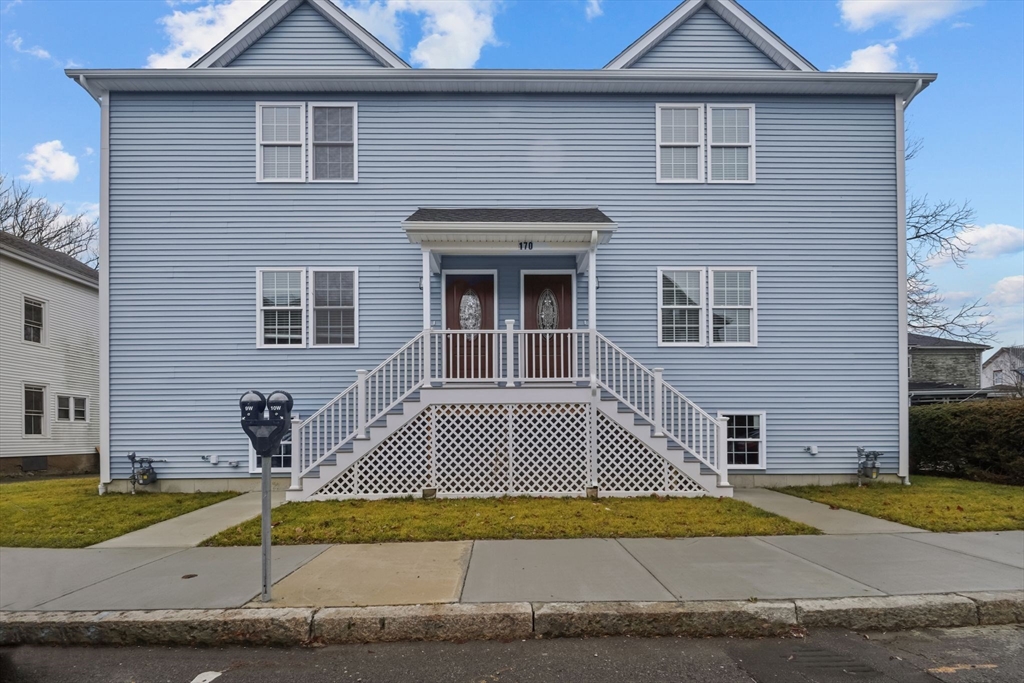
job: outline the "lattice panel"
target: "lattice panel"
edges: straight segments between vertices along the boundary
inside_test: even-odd
[[[509,491],[509,406],[502,404],[478,405],[436,405],[429,409],[433,414],[433,449],[436,465],[436,486],[438,494],[499,494]]]
[[[516,404],[511,407],[511,488],[513,493],[536,494],[584,494],[589,477],[590,421],[590,408],[588,404]]]
[[[597,478],[599,491],[644,495],[654,492],[673,492],[704,493],[705,489],[676,468],[663,457],[648,447],[636,436],[600,412],[598,418]]]

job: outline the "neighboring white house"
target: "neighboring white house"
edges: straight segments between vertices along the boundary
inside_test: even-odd
[[[34,244],[5,232],[0,232],[0,475],[13,476],[28,472],[82,473],[98,471],[99,424],[98,271],[69,256]]]
[[[994,353],[982,366],[982,386],[986,388],[996,388],[1012,394],[1014,390],[1019,391],[1024,385],[1024,347],[1020,346],[1002,347]]]

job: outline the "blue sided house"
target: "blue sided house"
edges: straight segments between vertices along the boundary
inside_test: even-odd
[[[856,476],[858,447],[880,451],[883,476],[907,478],[907,337],[905,327],[904,110],[935,74],[822,73],[734,0],[686,0],[603,68],[588,70],[414,70],[328,0],[271,0],[189,69],[70,69],[66,72],[101,106],[102,143],[100,320],[102,489],[125,490],[131,452],[158,459],[159,488],[183,491],[256,488],[260,464],[239,426],[238,397],[248,389],[286,390],[296,398],[291,433],[271,462],[290,500],[404,496],[599,495],[731,495],[734,486],[848,481]]]

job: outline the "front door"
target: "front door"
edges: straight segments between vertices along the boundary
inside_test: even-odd
[[[524,367],[522,369],[527,378],[542,379],[556,379],[572,377],[573,361],[576,343],[572,334],[557,330],[571,330],[573,325],[573,277],[569,274],[523,274],[523,329],[529,331],[523,337],[521,356]]]
[[[451,379],[495,379],[496,375],[495,288],[494,274],[467,274],[445,273],[445,329],[455,333],[444,335],[445,377]]]

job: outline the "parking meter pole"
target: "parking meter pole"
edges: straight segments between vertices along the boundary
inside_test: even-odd
[[[271,571],[271,475],[272,457],[268,452],[262,455],[261,482],[262,496],[261,529],[262,573],[262,601],[268,603],[271,599],[271,588],[272,584]]]

